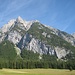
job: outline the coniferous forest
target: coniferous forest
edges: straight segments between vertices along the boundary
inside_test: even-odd
[[[23,49],[20,55],[17,55],[16,51],[14,47],[14,44],[6,40],[7,41],[3,41],[0,45],[0,68],[2,69],[3,68],[18,69],[26,69],[41,68],[46,68],[61,69],[75,69],[75,62],[74,64],[75,60],[75,59],[72,59],[70,58],[66,60],[57,59],[57,57],[56,56],[47,54],[48,55],[43,54],[41,60],[39,56],[41,56],[37,53],[33,53],[35,52],[29,50]]]

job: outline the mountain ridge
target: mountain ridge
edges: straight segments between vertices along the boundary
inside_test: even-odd
[[[11,42],[19,48],[20,48],[20,50],[26,49],[34,52],[35,53],[39,53],[40,55],[47,54],[53,55],[57,56],[58,59],[67,59],[66,57],[69,53],[73,53],[71,54],[74,55],[75,53],[74,54],[75,44],[75,37],[65,32],[59,30],[52,27],[50,27],[40,23],[40,22],[36,20],[34,21],[27,21],[23,20],[20,16],[16,19],[13,20],[9,20],[11,21],[7,23],[9,24],[4,25],[0,30],[0,43],[5,40],[9,40]],[[71,57],[73,58],[75,56]]]

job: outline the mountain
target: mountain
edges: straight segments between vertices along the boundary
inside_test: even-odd
[[[74,59],[75,57],[75,35],[72,35],[65,32],[59,30],[52,27],[50,27],[40,23],[40,22],[36,20],[34,21],[27,21],[23,20],[20,16],[16,19],[11,20],[0,29],[0,42],[2,45],[3,41],[8,40],[8,41],[13,43],[14,44],[14,48],[16,47],[17,50],[16,51],[17,55],[18,53],[22,58],[23,54],[22,57],[21,55],[24,49],[25,50],[31,51],[35,53],[39,53],[39,59],[42,59],[43,54],[48,55],[46,54],[52,55],[57,57],[57,59],[69,59],[69,57]],[[10,43],[9,44],[10,46]]]

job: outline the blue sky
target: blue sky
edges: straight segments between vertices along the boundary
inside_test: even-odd
[[[17,18],[19,16],[21,16],[23,19],[28,20],[39,20],[40,22],[49,26],[51,26],[55,28],[59,29],[63,31],[65,31],[71,34],[71,33],[75,32],[75,0],[0,0],[0,27],[1,27],[9,21],[9,20]]]

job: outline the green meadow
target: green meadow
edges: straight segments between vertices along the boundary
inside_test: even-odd
[[[75,70],[71,71],[62,69],[1,69],[0,71],[0,75],[75,75]]]

